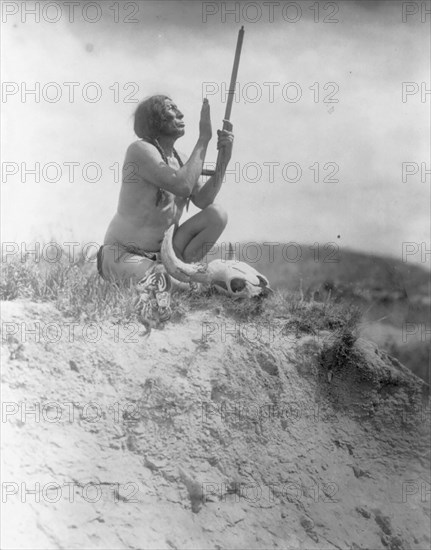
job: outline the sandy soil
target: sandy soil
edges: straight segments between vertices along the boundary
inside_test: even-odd
[[[260,336],[252,325],[239,325],[214,311],[192,313],[182,324],[171,324],[143,338],[141,326],[114,326],[107,321],[98,329],[83,324],[73,327],[52,305],[18,301],[2,303],[3,324],[2,353],[3,372],[2,443],[2,548],[146,548],[186,548],[381,549],[399,550],[428,548],[430,543],[429,408],[426,386],[407,369],[363,339],[355,344],[356,363],[332,369],[330,353],[321,353],[329,333],[299,338],[281,332],[280,326],[261,326]],[[36,327],[36,336],[28,331]]]

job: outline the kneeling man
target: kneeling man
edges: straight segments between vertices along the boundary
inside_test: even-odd
[[[215,175],[209,177],[205,184],[200,179],[207,149],[212,133],[209,102],[204,98],[201,110],[198,139],[189,159],[176,151],[174,144],[185,132],[183,114],[168,96],[157,95],[144,100],[136,109],[134,121],[134,131],[140,139],[129,146],[123,167],[122,182],[117,211],[106,232],[104,243],[98,254],[98,271],[105,279],[115,282],[128,280],[137,283],[148,278],[156,272],[160,280],[155,285],[169,287],[168,276],[156,269],[165,230],[174,223],[178,225],[173,242],[177,256],[186,262],[199,261],[220,236],[227,223],[227,215],[214,201],[220,189],[226,168],[231,158],[233,142],[232,126],[227,130],[218,131],[219,166]],[[179,222],[185,206],[189,200],[202,210],[180,226]]]

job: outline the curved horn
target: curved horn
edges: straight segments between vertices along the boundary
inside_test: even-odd
[[[166,230],[161,248],[161,260],[167,271],[171,276],[180,281],[185,282],[197,282],[206,283],[210,282],[210,277],[208,273],[208,265],[196,263],[189,264],[182,261],[177,257],[173,248],[173,236],[175,229],[175,223]]]

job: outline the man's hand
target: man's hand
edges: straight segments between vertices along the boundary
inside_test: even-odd
[[[208,99],[204,98],[202,107],[201,111],[199,129],[200,134],[199,137],[207,143],[211,140],[212,136],[212,130],[210,116],[210,109]]]
[[[227,129],[219,130],[217,131],[218,137],[217,147],[220,151],[222,163],[225,165],[229,162],[231,158],[234,138],[232,131],[234,126],[228,121],[224,120],[224,125]]]

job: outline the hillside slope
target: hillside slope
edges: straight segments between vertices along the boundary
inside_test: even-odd
[[[268,327],[241,326],[215,309],[191,312],[181,323],[172,323],[144,338],[141,325],[119,326],[106,322],[97,327],[78,325],[70,333],[70,322],[51,304],[18,300],[2,303],[3,323],[2,353],[3,373],[3,489],[8,483],[3,505],[3,548],[186,548],[381,549],[424,549],[429,547],[429,409],[426,385],[407,369],[363,339],[336,347],[329,331],[315,336],[288,333],[276,325]],[[36,489],[38,494],[24,494],[24,490]],[[35,327],[39,338],[27,332]]]

